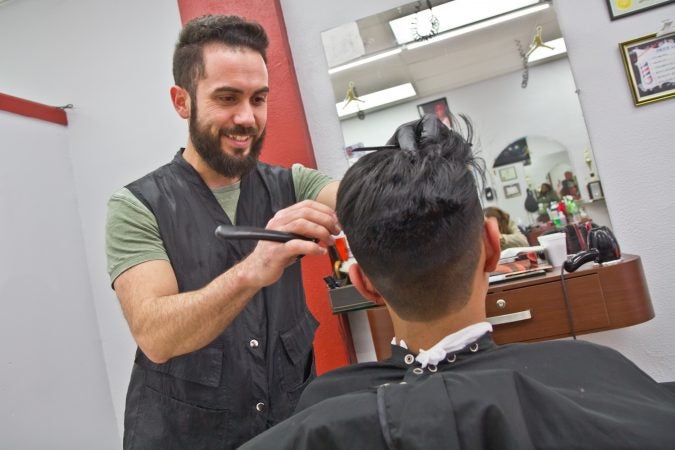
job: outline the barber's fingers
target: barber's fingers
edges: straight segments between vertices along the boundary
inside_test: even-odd
[[[299,202],[292,205],[279,211],[277,214],[287,211],[292,211],[310,209],[327,214],[335,216],[335,211],[330,207],[324,204],[317,201],[311,200],[305,200],[300,202]]]
[[[310,255],[326,255],[327,249],[314,242],[300,239],[295,239],[285,243],[281,243],[268,241],[259,241],[252,253],[240,263],[243,267],[245,271],[258,287],[263,287],[271,285],[279,279],[287,267],[297,262],[299,256]]]
[[[320,240],[328,245],[332,245],[333,241],[331,236],[339,233],[340,229],[335,212],[330,208],[320,203],[313,201],[305,201],[279,211],[275,215],[268,223],[266,228],[298,234],[311,238]]]
[[[450,134],[450,129],[446,126],[433,114],[425,114],[421,119],[406,123],[398,127],[395,133],[387,142],[388,145],[396,145],[403,150],[413,151],[417,151],[420,145],[430,141],[437,141],[448,138]]]
[[[424,143],[428,140],[435,141],[446,139],[450,136],[450,129],[444,124],[434,115],[430,114],[427,114],[422,117],[417,126],[417,132],[420,138],[419,142]]]
[[[392,137],[387,141],[387,145],[395,145],[404,150],[417,150],[416,125],[418,121],[415,121],[406,123],[398,127]]]

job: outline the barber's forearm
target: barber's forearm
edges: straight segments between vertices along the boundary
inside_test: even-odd
[[[173,269],[168,261],[149,261],[133,267],[122,274],[114,281],[114,287],[133,335],[142,351],[153,361],[161,363],[173,357],[200,349],[212,342],[246,306],[255,293],[279,280],[288,265],[295,264],[299,255],[326,255],[326,245],[332,245],[334,241],[332,235],[339,233],[339,227],[333,210],[317,202],[306,200],[279,211],[268,223],[267,229],[293,233],[313,239],[294,239],[284,243],[259,241],[251,254],[201,289],[184,293],[178,293],[178,286]]]
[[[250,300],[262,287],[251,282],[251,277],[244,273],[241,265],[236,265],[200,290],[159,297],[152,297],[141,300],[134,315],[136,320],[132,327],[132,332],[140,348],[153,362],[162,363],[174,357],[201,349],[210,343],[220,335],[246,306]]]

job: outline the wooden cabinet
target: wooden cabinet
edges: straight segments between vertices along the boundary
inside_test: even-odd
[[[577,333],[609,326],[609,319],[598,274],[590,274],[565,281],[568,293],[569,309],[566,304],[560,279],[530,286],[507,288],[488,294],[486,298],[486,311],[488,319],[493,325],[495,342],[502,343],[529,340],[547,339],[569,335],[573,329]]]
[[[624,255],[621,262],[599,266],[589,266],[576,272],[564,274],[564,287],[558,269],[542,276],[512,281],[490,286],[486,298],[486,315],[493,324],[495,342],[504,343],[552,339],[624,327],[644,322],[655,317],[639,256],[633,255]],[[393,326],[386,307],[379,306],[366,310],[376,356],[378,360],[387,358],[390,353],[390,342],[394,334]],[[564,289],[567,290],[569,306],[565,300]]]

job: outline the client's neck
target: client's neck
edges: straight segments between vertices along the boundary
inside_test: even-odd
[[[420,349],[428,349],[445,337],[471,325],[485,321],[486,317],[485,308],[485,297],[488,285],[486,276],[481,276],[474,280],[471,296],[463,308],[455,312],[445,314],[431,320],[419,321],[401,319],[390,306],[390,312],[397,341],[403,340],[410,351],[418,353]]]

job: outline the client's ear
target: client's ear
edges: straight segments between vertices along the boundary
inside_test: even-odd
[[[376,289],[357,263],[353,263],[349,268],[349,276],[352,283],[361,295],[367,299],[379,304],[384,304],[384,300],[378,290]]]
[[[484,224],[483,246],[485,253],[485,263],[484,272],[491,272],[495,270],[501,253],[500,244],[500,238],[501,234],[498,227],[498,223],[496,219],[491,217],[485,219]]]

